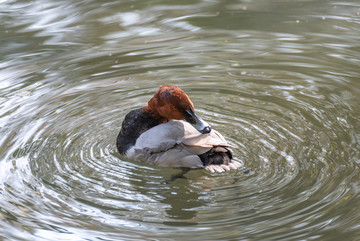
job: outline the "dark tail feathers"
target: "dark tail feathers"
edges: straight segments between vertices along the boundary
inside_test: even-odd
[[[232,158],[232,152],[229,148],[221,146],[218,146],[211,148],[209,151],[200,155],[199,156],[204,165],[204,166],[211,165],[219,165],[223,164],[228,165]]]

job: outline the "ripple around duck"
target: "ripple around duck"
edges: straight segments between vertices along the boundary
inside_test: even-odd
[[[141,9],[118,14],[115,2],[102,5],[110,14],[100,13],[95,3],[88,5],[83,1],[78,5],[66,5],[66,11],[57,11],[61,3],[49,4],[41,8],[37,5],[25,5],[28,14],[20,14],[24,6],[7,4],[9,14],[19,21],[8,21],[7,46],[0,68],[0,158],[0,228],[5,239],[27,240],[31,239],[90,240],[100,237],[111,240],[124,239],[173,239],[177,237],[194,240],[219,239],[317,239],[349,236],[358,238],[359,175],[360,153],[358,44],[359,36],[355,34],[359,22],[351,6],[344,3],[328,3],[315,15],[307,15],[309,25],[302,18],[296,23],[293,15],[277,15],[271,20],[282,23],[272,27],[280,32],[247,30],[248,26],[230,23],[231,32],[219,27],[219,20],[245,18],[255,22],[253,10],[232,18],[233,10],[219,6],[219,14],[214,13],[212,2],[199,3],[209,14],[193,14],[193,8],[185,5],[178,14],[172,5]],[[179,170],[170,168],[160,168],[132,162],[117,154],[115,140],[123,118],[130,110],[143,106],[159,86],[166,83],[178,85],[188,93],[200,115],[225,136],[234,147],[234,158],[244,163],[246,170],[216,174],[195,170],[188,173],[187,178],[166,184],[162,182]],[[33,40],[22,44],[11,41],[24,34]],[[254,1],[248,8],[237,6],[241,13],[258,6]],[[330,6],[331,14],[339,16],[319,15]],[[58,18],[46,18],[49,12],[53,14],[60,12]],[[272,13],[278,4],[265,8]],[[306,11],[309,1],[301,8],[290,8]],[[212,26],[208,20],[217,22]],[[164,30],[166,36],[158,34]],[[87,15],[91,21],[85,21]]]
[[[109,80],[78,84],[70,88],[61,87],[51,94],[44,92],[46,84],[20,92],[3,102],[4,113],[11,113],[12,118],[6,120],[3,125],[7,135],[1,141],[11,146],[4,153],[7,160],[3,173],[2,192],[6,197],[17,197],[1,211],[3,219],[10,220],[16,215],[16,220],[8,222],[29,226],[40,238],[52,231],[79,234],[84,227],[91,229],[95,227],[101,232],[114,232],[119,225],[135,236],[141,236],[139,227],[145,227],[155,238],[157,230],[162,229],[165,237],[186,228],[188,238],[195,232],[205,230],[215,237],[235,237],[241,228],[242,235],[256,235],[260,237],[288,237],[283,234],[270,233],[280,225],[288,226],[291,234],[300,237],[313,230],[325,228],[329,223],[339,222],[330,205],[344,205],[357,199],[347,191],[351,182],[358,174],[358,166],[353,160],[358,144],[353,128],[358,118],[350,114],[354,107],[352,98],[343,104],[338,93],[333,90],[332,95],[320,97],[321,88],[290,87],[274,82],[266,94],[255,90],[264,84],[252,76],[246,77],[247,92],[242,85],[231,82],[220,88],[205,82],[196,87],[187,82],[183,86],[198,107],[198,112],[226,137],[235,148],[235,158],[245,163],[248,173],[232,172],[225,175],[212,175],[203,171],[194,171],[188,174],[188,180],[182,180],[166,185],[161,183],[177,170],[169,168],[158,168],[131,162],[118,155],[114,143],[123,116],[130,110],[144,104],[156,88],[118,88],[119,82]],[[229,228],[227,234],[220,230],[219,226]],[[20,189],[24,194],[20,199],[16,193]],[[322,108],[324,100],[327,104],[327,112]],[[354,220],[344,220],[351,225]],[[113,106],[118,100],[122,103]]]

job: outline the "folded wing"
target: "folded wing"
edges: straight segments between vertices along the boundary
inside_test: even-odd
[[[172,120],[168,122],[154,127],[143,133],[137,140],[135,146],[130,149],[126,154],[131,159],[159,166],[184,167],[197,168],[202,168],[205,166],[198,155],[200,155],[208,151],[215,146],[222,146],[229,147],[223,136],[221,134],[214,130],[207,134],[201,134],[191,125],[184,121]]]

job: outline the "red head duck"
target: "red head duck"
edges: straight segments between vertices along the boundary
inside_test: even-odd
[[[185,92],[178,87],[169,85],[166,85],[159,88],[145,107],[131,111],[126,116],[122,124],[122,127],[117,138],[117,148],[120,154],[124,155],[133,160],[155,165],[160,166],[194,168],[204,168],[212,172],[222,172],[227,170],[241,168],[242,164],[236,161],[232,160],[232,152],[229,145],[221,134],[210,127],[210,125],[196,115],[193,104]]]

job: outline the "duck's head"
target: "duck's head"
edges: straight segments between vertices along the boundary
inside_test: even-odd
[[[184,91],[178,87],[170,85],[166,85],[161,87],[156,91],[155,95],[151,98],[146,107],[152,111],[154,115],[158,120],[162,122],[166,122],[172,119],[179,120],[184,120],[188,122],[196,128],[201,134],[209,133],[211,130],[211,126],[195,114],[193,104],[190,99]]]

